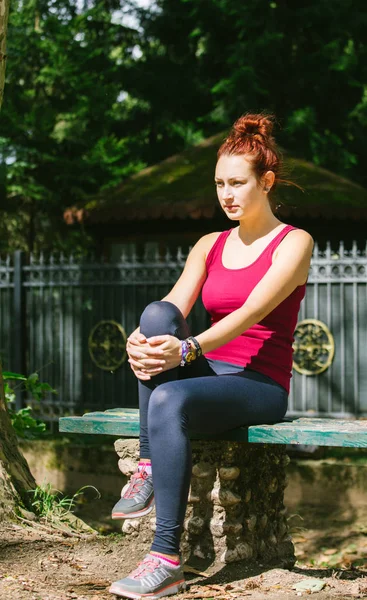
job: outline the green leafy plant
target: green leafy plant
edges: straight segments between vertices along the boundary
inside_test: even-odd
[[[18,436],[24,438],[32,438],[39,437],[45,431],[46,427],[45,423],[35,419],[32,415],[32,408],[29,406],[16,411],[10,406],[14,403],[16,396],[16,391],[21,389],[25,390],[34,401],[39,402],[47,392],[52,393],[58,393],[49,384],[39,381],[39,376],[37,372],[33,373],[27,377],[23,375],[16,373],[5,371],[3,372],[5,399],[8,405],[8,409],[12,424]]]
[[[38,437],[45,432],[46,428],[46,424],[44,422],[34,419],[31,414],[32,410],[30,406],[16,411],[9,410],[12,424],[18,436],[24,438],[34,438]]]
[[[77,491],[73,496],[69,497],[65,496],[59,491],[53,489],[51,484],[47,483],[37,487],[29,492],[32,496],[32,501],[31,503],[35,513],[47,522],[68,520],[70,514],[74,509],[77,503],[78,498],[83,495],[86,489],[91,489],[95,490],[97,494],[97,498],[100,498],[100,492],[93,486],[84,486]]]

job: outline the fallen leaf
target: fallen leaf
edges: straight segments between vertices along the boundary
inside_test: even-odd
[[[332,548],[330,548],[325,550],[324,549],[323,554],[328,555],[332,555],[338,553],[338,549]]]
[[[244,588],[248,590],[251,590],[256,589],[260,587],[260,584],[256,581],[252,580],[248,580],[244,585]]]
[[[92,580],[87,580],[76,583],[73,583],[73,588],[82,587],[88,587],[96,590],[101,589],[105,589],[110,586],[110,582],[106,580],[94,580],[90,579]],[[72,588],[69,588],[69,591],[72,591]]]
[[[219,600],[219,597],[224,598],[224,596],[219,596],[219,594],[214,593],[210,591],[206,591],[208,592],[198,592],[190,594],[185,594],[185,598],[189,599],[204,598],[216,598]]]
[[[198,570],[190,566],[185,564],[183,567],[183,571],[186,573],[191,573],[208,578],[210,576],[209,574]]]
[[[221,586],[217,584],[208,584],[208,585],[204,587],[206,587],[210,589],[212,589],[222,592],[226,591],[225,590],[225,586]]]
[[[308,592],[306,591],[315,592],[320,591],[325,587],[326,583],[317,579],[304,579],[293,585],[292,588],[298,592]]]
[[[356,544],[350,544],[345,550],[344,548],[344,553],[350,554],[354,554],[357,550],[357,548]]]

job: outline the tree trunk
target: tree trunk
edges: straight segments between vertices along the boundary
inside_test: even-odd
[[[36,487],[36,483],[29,469],[27,462],[19,450],[16,436],[9,417],[5,402],[3,380],[0,364],[0,521],[9,518],[13,513],[17,506],[22,504],[29,509],[31,508],[30,503],[31,498],[28,492]]]
[[[0,0],[0,109],[2,104],[5,81],[6,57],[6,41],[7,27],[9,11],[9,0]]]
[[[1,362],[0,364],[0,521],[9,519],[14,512],[17,506],[23,504],[26,508],[30,508],[30,503],[31,499],[28,491],[36,487],[36,483],[30,471],[27,463],[20,451],[18,447],[17,439],[10,420],[5,401]],[[6,54],[6,40],[7,26],[9,11],[9,0],[0,0],[0,109],[2,103],[5,80]]]

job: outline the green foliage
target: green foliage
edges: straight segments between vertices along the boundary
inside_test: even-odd
[[[280,144],[296,155],[363,183],[367,182],[364,164],[367,117],[367,47],[364,40],[367,23],[366,3],[361,0],[334,2],[319,0],[297,3],[263,0],[158,0],[147,8],[137,8],[133,0],[122,5],[118,0],[78,2],[74,0],[13,0],[9,24],[7,90],[3,108],[0,144],[0,199],[5,215],[0,224],[0,251],[16,249],[83,251],[93,246],[93,240],[81,224],[71,228],[63,223],[63,211],[70,206],[81,206],[101,190],[107,191],[144,166],[154,164],[209,135],[222,131],[244,111],[273,110],[281,124]],[[136,16],[136,25],[129,27],[122,24],[122,13]]]
[[[201,101],[195,101],[196,115],[204,127],[228,125],[244,111],[262,109],[274,111],[283,126],[282,144],[297,154],[329,168],[366,181],[363,159],[366,146],[363,128],[366,122],[367,50],[364,40],[367,18],[366,4],[360,0],[331,3],[326,0],[290,4],[284,2],[224,0],[203,1],[189,0],[159,0],[160,10],[146,16],[146,30],[155,41],[155,45],[182,77],[191,60],[193,77],[183,77],[186,86],[197,94],[200,90],[191,84],[197,75],[203,87],[211,92],[211,109],[200,117]],[[167,27],[177,18],[173,28],[180,28],[173,38]]]
[[[40,382],[38,373],[34,373],[27,377],[16,373],[3,371],[5,399],[8,405],[14,403],[17,389],[19,390],[23,389],[33,401],[38,402],[43,398],[46,393],[58,393],[49,384]],[[16,411],[9,407],[8,408],[12,424],[18,436],[24,438],[32,439],[40,436],[46,429],[45,423],[39,421],[32,416],[32,408],[29,406]],[[11,385],[7,382],[12,382]]]
[[[42,433],[44,433],[46,429],[46,424],[37,420],[32,417],[32,411],[31,407],[27,407],[17,411],[9,410],[11,421],[14,429],[18,437],[32,439],[40,437]]]
[[[61,492],[53,489],[50,483],[47,483],[37,487],[29,492],[32,496],[31,504],[36,515],[43,518],[47,522],[55,522],[69,521],[69,513],[73,511],[79,498],[82,496],[86,489],[92,489],[96,491],[98,499],[101,495],[94,486],[84,486],[81,488],[71,497],[64,496]]]
[[[135,139],[124,130],[124,120],[129,116],[119,107],[125,66],[136,42],[135,32],[116,23],[112,19],[117,3],[90,2],[82,4],[67,0],[57,3],[51,0],[41,2],[13,0],[9,23],[9,67],[7,75],[7,97],[3,107],[0,152],[2,204],[7,216],[0,224],[0,249],[22,248],[30,250],[57,248],[62,250],[88,248],[91,240],[82,228],[68,237],[69,230],[63,222],[63,211],[67,207],[81,202],[89,194],[108,184],[113,184],[145,165],[133,149],[135,143],[139,145],[138,134]]]

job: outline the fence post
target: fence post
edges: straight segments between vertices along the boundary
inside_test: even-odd
[[[14,251],[14,294],[13,298],[14,308],[14,321],[13,330],[14,336],[13,365],[13,370],[18,373],[26,375],[26,316],[25,297],[23,285],[23,274],[24,252],[20,251]],[[23,406],[23,395],[21,391],[17,389],[16,396],[16,410],[20,410]]]

